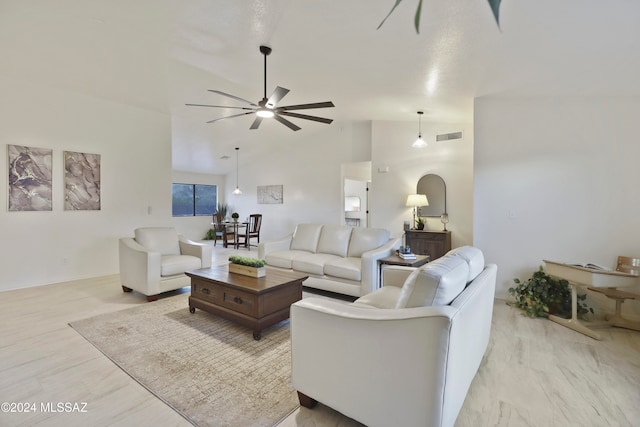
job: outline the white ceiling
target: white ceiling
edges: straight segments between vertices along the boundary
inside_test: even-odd
[[[290,89],[285,105],[332,100],[337,107],[305,112],[335,119],[333,126],[351,120],[382,120],[407,121],[409,127],[417,124],[416,110],[424,110],[423,125],[432,122],[470,123],[473,119],[473,98],[484,95],[503,96],[640,96],[640,2],[633,0],[502,0],[500,29],[496,24],[486,0],[424,0],[420,35],[414,31],[413,18],[418,0],[404,0],[380,30],[376,29],[396,0],[90,0],[40,0],[22,1],[0,0],[0,73],[10,77],[80,92],[168,114],[173,118],[174,169],[223,174],[235,168],[235,162],[220,161],[221,155],[235,156],[233,147],[240,144],[245,158],[275,147],[251,142],[268,140],[288,141],[328,125],[293,119],[303,130],[294,132],[276,122],[263,122],[259,130],[250,132],[251,115],[206,125],[205,121],[238,111],[189,107],[185,103],[239,105],[233,101],[206,91],[213,88],[257,102],[263,95],[263,58],[258,49],[262,43],[274,48],[268,59],[268,95],[278,85]]]

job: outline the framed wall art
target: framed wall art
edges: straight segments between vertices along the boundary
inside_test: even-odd
[[[65,210],[101,210],[101,185],[100,178],[101,158],[99,154],[92,154],[68,151],[64,151],[65,187]]]
[[[283,204],[283,185],[269,185],[265,186],[257,186],[257,204]]]
[[[8,211],[52,211],[52,149],[37,148],[15,145],[8,145]]]

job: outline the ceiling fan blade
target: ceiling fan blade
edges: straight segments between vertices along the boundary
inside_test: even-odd
[[[335,107],[335,105],[330,101],[326,102],[315,103],[285,106],[277,108],[280,110],[292,110],[309,109],[322,108]]]
[[[251,129],[258,129],[259,125],[260,125],[263,118],[258,116],[256,116],[256,118],[252,124],[250,128]]]
[[[216,90],[207,90],[214,93],[215,93],[241,101],[253,106],[257,106],[256,104],[249,101],[245,99],[220,91]]]
[[[293,123],[280,116],[279,114],[275,114],[273,118],[288,127],[294,131],[300,130],[301,128]]]
[[[289,91],[288,89],[277,86],[273,93],[272,94],[269,98],[266,104],[266,107],[270,108],[274,108],[280,101],[285,96],[286,96]]]
[[[224,108],[233,109],[253,110],[254,109],[247,107],[225,106],[216,105],[198,104],[193,104],[187,103],[186,106],[208,107]]]
[[[302,119],[311,120],[323,123],[328,124],[332,123],[333,119],[324,118],[320,117],[296,113],[285,111],[280,111],[279,114]]]
[[[254,111],[251,111],[247,112],[234,115],[228,116],[223,117],[211,120],[206,122],[207,123],[212,123],[221,120],[230,118],[237,117],[254,113]]]

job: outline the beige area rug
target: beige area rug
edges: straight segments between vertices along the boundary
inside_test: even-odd
[[[298,407],[297,396],[290,383],[290,344],[289,321],[284,321],[264,331],[261,341],[254,340],[249,329],[199,310],[192,314],[188,311],[188,294],[161,299],[155,302],[70,323],[73,328],[133,378],[193,424],[199,426],[273,426]]]

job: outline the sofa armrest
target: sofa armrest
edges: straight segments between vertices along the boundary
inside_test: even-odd
[[[199,258],[201,261],[201,268],[207,268],[211,267],[212,263],[212,249],[210,245],[198,243],[190,240],[179,234],[179,241],[180,251],[182,255],[190,255]]]
[[[399,248],[401,242],[401,238],[392,238],[385,244],[375,249],[363,253],[361,257],[361,296],[365,295],[372,292],[377,289],[379,284],[378,265],[377,260],[388,256],[394,251]]]
[[[121,282],[124,286],[138,291],[146,295],[157,295],[160,291],[159,287],[161,267],[161,253],[149,251],[132,238],[121,238],[119,241],[119,256],[120,276]]]
[[[402,287],[408,276],[417,269],[413,267],[397,266],[387,266],[382,269],[382,286],[391,286]]]
[[[274,251],[284,251],[289,250],[293,236],[293,233],[283,238],[278,240],[263,242],[258,243],[258,257],[263,260],[267,254]]]
[[[307,298],[291,305],[292,382],[295,389],[369,426],[412,425],[441,425],[450,326],[456,310],[448,306],[401,309],[372,309],[316,298]]]

